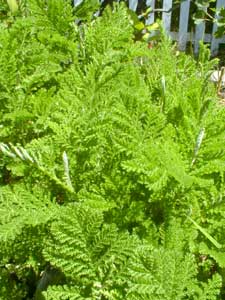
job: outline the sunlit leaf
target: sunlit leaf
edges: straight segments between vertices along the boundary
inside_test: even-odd
[[[188,218],[195,226],[212,244],[217,248],[219,249],[222,248],[222,245],[217,242],[206,230],[195,222],[192,218],[188,216]]]
[[[143,22],[137,22],[139,23],[135,24],[134,28],[135,26],[135,29],[140,30],[144,29],[145,26]]]
[[[18,10],[18,4],[16,0],[7,0],[8,5],[10,9],[10,10],[13,14],[17,12]]]
[[[147,29],[150,31],[158,30],[159,28],[159,24],[156,22],[151,25],[147,26]]]

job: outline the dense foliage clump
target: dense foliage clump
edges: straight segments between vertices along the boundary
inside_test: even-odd
[[[21,2],[14,13],[5,5],[0,12],[0,96],[1,102],[0,151],[0,241],[0,299],[109,300],[145,300],[149,299],[160,300],[222,300],[224,296],[225,263],[224,248],[225,185],[224,181],[225,161],[225,109],[217,103],[214,87],[207,80],[216,61],[209,61],[209,51],[202,45],[198,61],[177,51],[166,38],[150,50],[145,43],[135,42],[133,24],[126,7],[122,4],[115,4],[112,8],[106,7],[99,18],[91,18],[97,7],[95,1],[87,2],[73,10],[68,0],[30,0]]]

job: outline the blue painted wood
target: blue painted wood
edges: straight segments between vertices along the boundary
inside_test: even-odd
[[[181,2],[180,10],[179,27],[179,38],[178,45],[179,43],[179,48],[181,51],[185,51],[186,47],[187,39],[188,26],[189,16],[190,4],[190,0],[186,0]]]

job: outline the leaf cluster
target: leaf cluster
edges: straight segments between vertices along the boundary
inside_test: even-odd
[[[79,6],[74,10],[67,0],[31,0],[22,2],[9,24],[0,25],[0,91],[1,109],[0,138],[1,171],[0,184],[0,261],[0,299],[60,299],[132,300],[163,299],[218,300],[224,298],[224,211],[224,167],[225,109],[218,104],[215,88],[208,80],[211,70],[218,62],[209,60],[209,51],[202,44],[198,61],[177,51],[163,34],[160,43],[150,50],[141,42],[135,42],[133,22],[123,3],[106,8],[99,18],[82,17],[82,23],[75,22],[86,10]]]

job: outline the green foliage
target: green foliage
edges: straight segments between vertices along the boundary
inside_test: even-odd
[[[94,12],[95,14],[100,7],[100,2],[97,0],[84,0],[77,6],[75,6],[75,12],[76,16],[79,20],[80,21],[85,21],[89,20],[89,21],[93,18]]]
[[[201,299],[216,299],[220,292],[221,282],[221,277],[217,274],[207,281],[209,282],[200,282],[197,277],[198,267],[194,254],[189,251],[187,240],[190,238],[194,239],[195,231],[190,231],[187,227],[180,224],[180,219],[173,219],[163,234],[161,245],[153,246],[146,243],[138,247],[135,254],[135,258],[128,267],[129,286],[127,299]]]
[[[217,24],[218,28],[215,35],[216,35],[217,39],[218,37],[222,37],[225,33],[225,10],[223,6],[222,9],[221,7],[218,13],[219,19],[218,17]]]
[[[209,51],[202,45],[198,61],[177,51],[163,35],[159,44],[150,50],[145,43],[135,41],[133,21],[124,4],[115,4],[112,9],[107,7],[99,18],[91,18],[86,12],[89,1],[73,10],[68,0],[20,1],[16,15],[8,15],[7,6],[0,12],[2,21],[0,28],[0,98],[1,102],[0,143],[0,240],[1,244],[0,255],[0,299],[20,300],[25,299],[88,299],[105,300],[162,299],[219,300],[224,298],[224,233],[224,166],[225,109],[217,103],[215,87],[208,82],[209,72],[218,62],[209,60]],[[80,25],[76,23],[77,18],[83,19]]]
[[[101,299],[103,296],[109,298],[114,297],[122,298],[121,276],[128,259],[132,254],[133,250],[136,245],[134,237],[130,237],[128,233],[119,233],[115,225],[103,225],[103,215],[97,210],[80,205],[69,206],[62,211],[61,218],[55,223],[52,226],[51,232],[53,237],[44,253],[45,258],[54,266],[60,269],[67,278],[68,286],[64,286],[62,290],[53,288],[46,292],[47,299],[52,299],[55,297],[62,299],[69,297],[69,299]],[[69,246],[65,248],[65,243]]]

